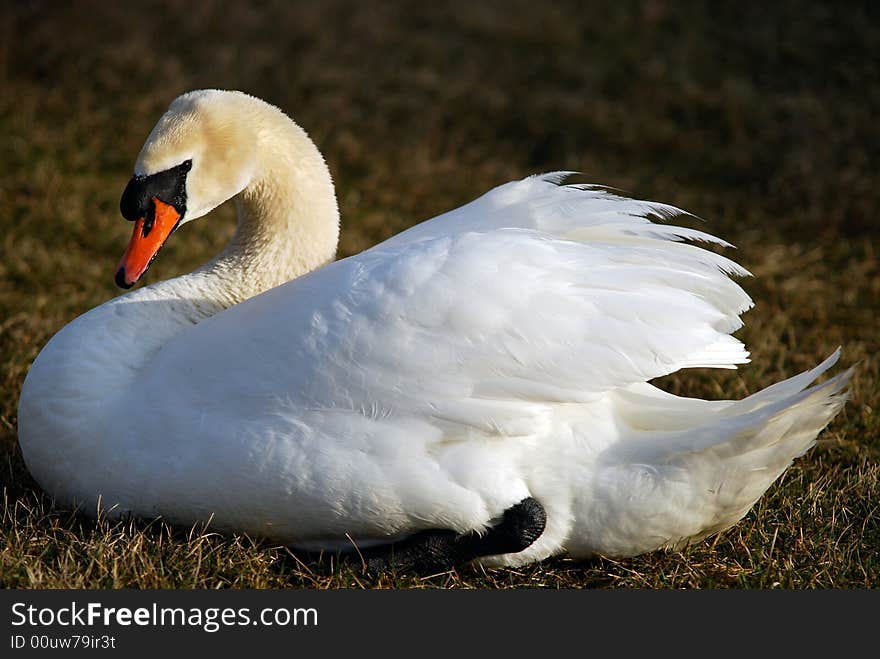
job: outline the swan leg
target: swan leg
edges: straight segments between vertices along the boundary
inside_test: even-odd
[[[409,572],[423,572],[449,569],[484,556],[519,552],[524,550],[540,537],[546,525],[546,513],[542,504],[530,496],[504,511],[501,521],[481,535],[476,532],[460,535],[451,530],[439,529],[425,530],[396,543],[370,548],[360,552],[366,572],[375,574],[393,570]]]

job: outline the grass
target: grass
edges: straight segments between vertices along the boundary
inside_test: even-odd
[[[878,319],[880,296],[877,153],[880,99],[880,15],[868,4],[847,7],[789,2],[739,7],[737,3],[533,3],[518,1],[483,3],[267,3],[259,9],[226,2],[6,3],[0,11],[0,412],[0,482],[4,499],[0,537],[0,586],[16,588],[428,587],[873,588],[880,584],[880,457]],[[414,223],[467,201],[498,183],[539,171],[572,168],[637,196],[677,204],[708,220],[703,227],[739,246],[733,257],[756,275],[744,284],[756,303],[739,335],[752,351],[753,362],[734,373],[695,371],[663,378],[663,386],[676,393],[712,398],[739,397],[812,366],[841,344],[844,364],[859,363],[849,403],[811,452],[798,461],[735,528],[680,552],[658,552],[629,560],[551,561],[515,570],[464,569],[421,578],[391,575],[372,580],[331,560],[304,565],[288,549],[243,537],[223,537],[202,529],[172,529],[160,521],[97,522],[56,507],[27,474],[16,441],[16,404],[26,369],[47,340],[71,319],[115,294],[111,272],[131,229],[118,215],[118,201],[141,143],[170,100],[183,91],[203,87],[237,88],[264,98],[290,112],[320,145],[336,179],[343,221],[340,255],[354,254]],[[218,218],[186,226],[150,270],[148,281],[174,276],[207,260],[232,233],[232,210],[222,207]]]

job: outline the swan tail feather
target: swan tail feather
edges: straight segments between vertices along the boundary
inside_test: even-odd
[[[738,401],[707,401],[679,398],[658,390],[652,394],[648,384],[636,389],[632,398],[621,397],[624,415],[631,411],[638,421],[633,404],[653,398],[652,413],[659,416],[668,407],[670,418],[654,425],[665,429],[640,430],[631,422],[632,430],[604,453],[598,491],[593,494],[605,502],[601,510],[606,526],[603,538],[596,542],[595,552],[610,555],[632,555],[660,548],[676,548],[699,541],[736,524],[795,460],[814,446],[819,435],[846,403],[853,367],[819,384],[812,384],[839,359],[839,349],[820,365]],[[694,425],[687,428],[687,407]]]
[[[768,403],[759,398],[759,407],[743,415],[749,424],[730,439],[706,450],[706,463],[715,466],[714,473],[704,479],[718,484],[711,497],[711,508],[715,510],[714,518],[708,518],[703,528],[696,533],[670,541],[669,546],[674,547],[697,541],[728,528],[743,518],[756,502],[796,459],[802,456],[815,445],[819,434],[841,410],[849,396],[847,386],[854,372],[852,367],[822,383],[814,385],[790,396]]]

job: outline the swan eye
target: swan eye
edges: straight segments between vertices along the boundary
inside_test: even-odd
[[[181,216],[186,212],[186,177],[192,166],[192,160],[188,159],[181,164],[163,171],[148,175],[134,175],[124,190],[120,203],[120,211],[124,218],[130,221],[136,221],[143,218],[148,218],[152,212],[153,199],[157,198],[163,202],[174,207]]]

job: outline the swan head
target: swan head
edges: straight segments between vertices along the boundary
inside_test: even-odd
[[[259,122],[246,120],[263,102],[239,91],[201,90],[187,93],[175,99],[150,133],[136,161],[134,175],[125,189],[120,204],[121,215],[135,224],[131,240],[117,267],[115,279],[118,286],[129,289],[142,276],[172,233],[184,223],[199,218],[246,188],[254,175]]]

